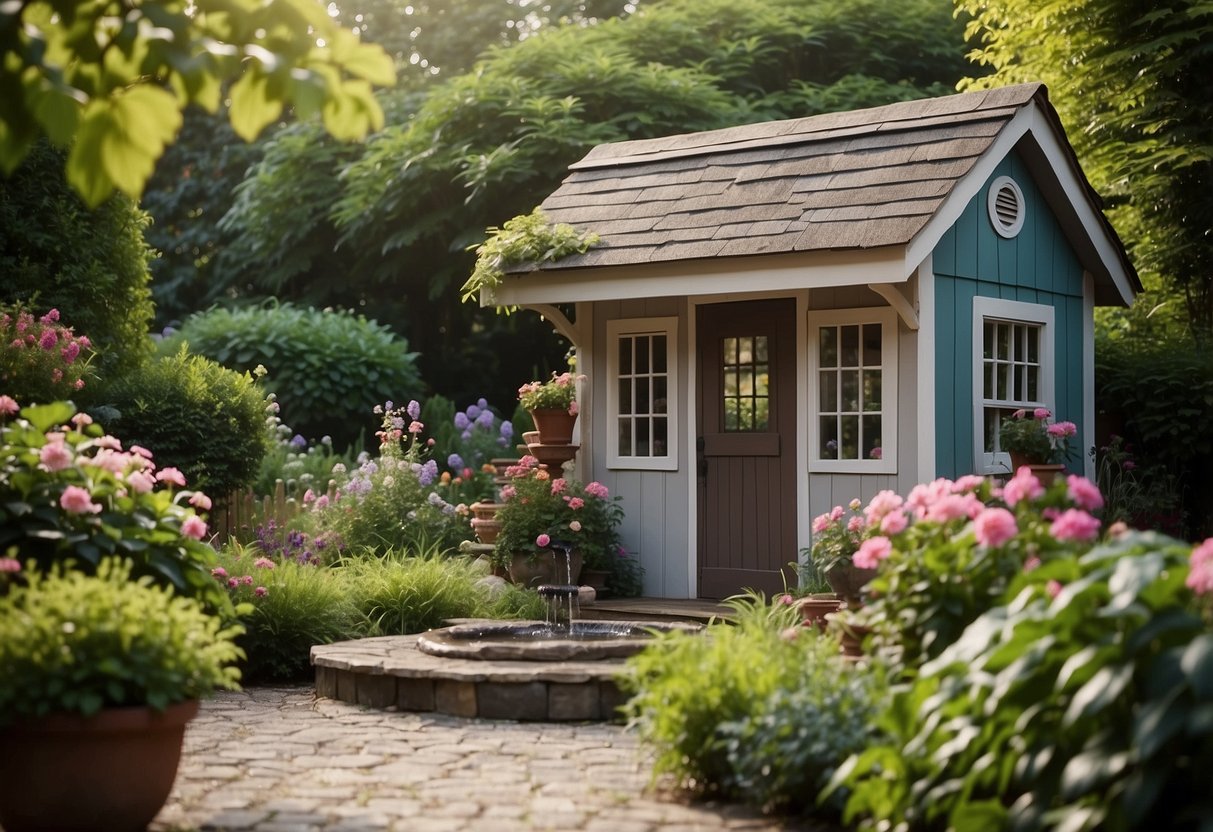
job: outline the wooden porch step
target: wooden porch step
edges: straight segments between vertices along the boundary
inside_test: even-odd
[[[643,597],[618,599],[608,598],[580,605],[580,618],[587,620],[668,621],[686,621],[707,624],[711,619],[730,621],[734,613],[730,608],[716,601],[704,599],[672,599]]]

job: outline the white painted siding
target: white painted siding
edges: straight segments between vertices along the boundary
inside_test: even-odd
[[[623,301],[606,301],[593,304],[593,336],[588,365],[581,369],[590,377],[592,422],[598,429],[590,454],[589,470],[583,476],[600,481],[621,498],[624,518],[621,528],[622,543],[644,568],[644,595],[685,599],[691,595],[691,567],[694,543],[689,536],[690,501],[694,494],[694,461],[681,452],[687,442],[687,419],[693,382],[690,375],[686,302],[683,298],[660,298]],[[611,415],[606,412],[608,396],[607,353],[615,346],[606,342],[607,320],[675,316],[679,319],[676,342],[670,345],[678,372],[676,395],[680,424],[671,425],[670,442],[679,446],[678,467],[675,471],[649,471],[608,468],[604,429]]]

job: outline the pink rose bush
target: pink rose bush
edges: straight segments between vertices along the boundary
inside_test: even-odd
[[[216,609],[230,609],[230,603],[209,576],[217,556],[206,542],[208,526],[197,510],[211,501],[201,492],[187,490],[184,476],[174,468],[157,469],[151,453],[141,448],[127,448],[67,402],[54,402],[12,410],[12,396],[0,402],[0,543],[0,553],[15,548],[22,560],[30,560],[40,572],[50,572],[53,566],[71,561],[74,568],[91,574],[106,556],[130,559],[133,575],[172,585],[180,593],[198,598]]]
[[[57,308],[37,317],[31,312],[18,306],[0,308],[0,389],[22,390],[22,401],[26,404],[66,399],[86,385],[93,346],[86,336],[76,336],[71,327],[62,324]],[[0,412],[9,407],[10,403],[0,402]]]
[[[553,373],[551,379],[546,382],[532,381],[521,386],[518,391],[518,397],[522,407],[528,410],[545,409],[554,409],[563,410],[572,415],[577,415],[578,411],[577,403],[575,399],[577,382],[585,379],[585,375],[577,375],[570,372],[559,374]]]

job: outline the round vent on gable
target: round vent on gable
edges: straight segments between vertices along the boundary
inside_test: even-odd
[[[1009,177],[1003,176],[998,178],[991,184],[988,195],[988,210],[991,222],[998,234],[1005,238],[1011,238],[1017,235],[1023,227],[1026,210],[1025,202],[1022,191],[1015,181]]]

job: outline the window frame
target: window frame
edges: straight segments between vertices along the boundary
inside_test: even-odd
[[[679,450],[682,434],[679,418],[679,353],[677,344],[678,318],[674,316],[607,320],[606,325],[607,376],[606,405],[606,463],[608,469],[670,471],[678,470]],[[667,427],[667,453],[662,456],[626,456],[619,454],[619,392],[619,342],[621,338],[640,335],[664,335],[666,339]]]
[[[898,396],[898,347],[899,331],[897,314],[890,306],[809,311],[807,315],[807,350],[808,384],[807,443],[808,469],[811,473],[897,474]],[[820,328],[831,326],[856,325],[877,324],[881,326],[881,383],[882,417],[881,458],[845,460],[820,458],[819,453],[820,390],[819,385],[820,357]]]
[[[972,411],[973,445],[975,474],[1009,474],[1011,470],[1010,457],[1006,452],[986,453],[984,443],[985,408],[995,405],[984,397],[984,329],[987,321],[1032,325],[1041,327],[1039,350],[1040,363],[1039,402],[1023,403],[1024,407],[1044,407],[1055,413],[1054,403],[1056,319],[1054,306],[978,296],[973,301],[972,365],[973,399]]]

